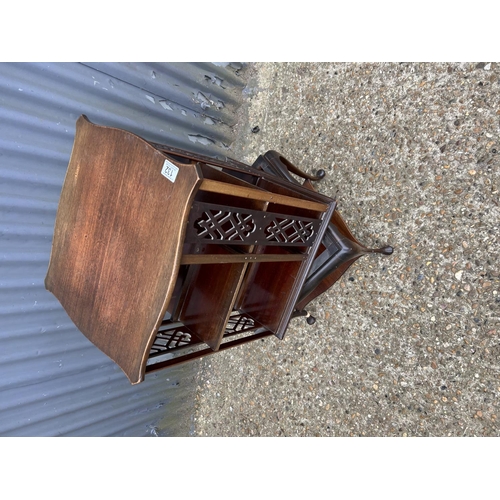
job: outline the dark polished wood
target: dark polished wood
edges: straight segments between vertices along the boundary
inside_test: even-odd
[[[353,234],[337,210],[332,215],[320,246],[296,304],[296,310],[301,311],[310,302],[333,286],[354,262],[362,256],[371,253],[390,255],[394,252],[391,245],[376,249],[369,248],[362,244]],[[289,185],[284,188],[290,190],[290,186],[298,184],[297,180],[289,173],[292,172],[305,180],[302,185],[303,188],[316,193],[316,189],[310,180],[317,180],[326,174],[321,169],[316,177],[303,172],[277,152],[269,151],[254,161],[253,168],[273,174],[276,179],[280,178],[289,181]],[[259,185],[265,186],[276,181],[263,178],[259,180]]]
[[[199,188],[199,190],[217,193],[263,201],[270,202],[282,205],[295,207],[324,212],[329,207],[326,204],[305,200],[295,197],[282,195],[271,192],[223,183],[209,179],[204,179]]]
[[[150,365],[146,367],[146,372],[150,373],[165,369],[171,366],[177,365],[207,356],[211,355],[218,351],[210,349],[203,349],[201,350],[161,362]],[[219,346],[219,351],[227,350],[227,349],[239,346],[254,341],[261,340],[274,334],[270,331],[264,331],[225,343]]]
[[[181,258],[181,250],[190,203],[201,180],[201,173],[196,165],[179,165],[179,172],[174,184],[160,173],[166,156],[142,139],[126,131],[95,125],[82,116],[77,123],[75,141],[58,208],[49,267],[45,282],[46,288],[57,297],[76,326],[98,347],[120,366],[133,384],[142,381],[150,346],[161,322],[174,287]]]
[[[278,255],[258,254],[244,254],[221,254],[217,255],[209,254],[191,254],[183,255],[181,261],[181,265],[206,264],[211,264],[215,263],[219,264],[240,263],[263,262],[293,262],[302,261],[307,257],[302,254],[282,254]]]
[[[291,317],[311,316],[302,308],[332,285],[359,256],[371,252],[388,253],[390,249],[368,249],[356,240],[336,210],[336,201],[316,192],[311,182],[324,176],[320,171],[316,176],[305,173],[273,150],[257,160],[253,167],[231,159],[219,160],[143,140],[130,132],[93,124],[84,115],[78,119],[74,145],[57,213],[51,257],[45,283],[83,334],[119,365],[133,384],[141,382],[147,373],[271,335],[283,339]],[[306,179],[303,186],[299,184],[289,172]]]
[[[246,263],[212,263],[196,266],[195,271],[187,285],[187,291],[183,303],[180,307],[178,319],[192,331],[213,350],[218,350],[221,341],[230,315],[233,310],[233,305],[247,266]],[[217,251],[222,254],[226,252],[222,247],[217,247]]]

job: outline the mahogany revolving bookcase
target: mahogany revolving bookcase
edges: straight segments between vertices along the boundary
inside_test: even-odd
[[[79,330],[122,369],[132,384],[140,383],[148,373],[271,335],[282,339],[292,317],[307,316],[304,307],[331,286],[357,258],[368,252],[392,253],[391,246],[376,250],[367,249],[355,239],[336,210],[336,201],[313,190],[311,181],[323,177],[305,174],[273,150],[259,157],[252,167],[231,159],[223,161],[167,146],[149,142],[128,131],[93,124],[83,115],[77,120],[75,140],[58,207],[50,261],[45,283],[47,289],[55,295]],[[302,186],[289,172],[306,179]]]

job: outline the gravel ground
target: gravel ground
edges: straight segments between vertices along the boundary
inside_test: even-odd
[[[368,246],[392,245],[396,249],[392,256],[371,255],[361,258],[334,287],[307,307],[318,320],[311,327],[301,318],[292,321],[283,342],[274,337],[216,354],[201,361],[194,423],[196,436],[498,436],[500,432],[500,296],[499,291],[500,63],[435,64],[395,63],[352,64],[264,63],[247,67],[246,102],[239,121],[238,140],[233,144],[229,155],[250,163],[260,154],[273,148],[308,172],[323,168],[328,176],[316,186],[320,192],[337,198],[338,208],[356,236]]]

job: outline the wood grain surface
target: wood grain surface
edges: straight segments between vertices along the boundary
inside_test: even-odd
[[[134,134],[117,129],[94,125],[84,115],[78,119],[75,141],[58,208],[50,263],[45,282],[46,288],[57,297],[77,327],[98,347],[119,365],[133,384],[143,379],[148,352],[173,291],[180,262],[183,237],[190,204],[201,178],[199,166],[178,164],[178,176],[173,183],[161,174],[166,156]]]

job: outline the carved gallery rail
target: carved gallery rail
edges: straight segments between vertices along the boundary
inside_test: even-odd
[[[84,115],[77,120],[76,136],[57,212],[51,257],[45,282],[46,288],[56,296],[81,332],[118,364],[133,384],[141,382],[147,373],[271,335],[282,339],[292,317],[308,315],[303,309],[308,303],[331,286],[358,257],[369,252],[392,253],[392,247],[376,250],[367,249],[355,239],[336,210],[335,200],[315,192],[310,181],[323,177],[305,174],[277,153],[271,151],[262,156],[251,166],[230,159],[222,161],[147,141],[127,131],[92,124]],[[306,179],[302,186],[290,175],[290,171]]]

